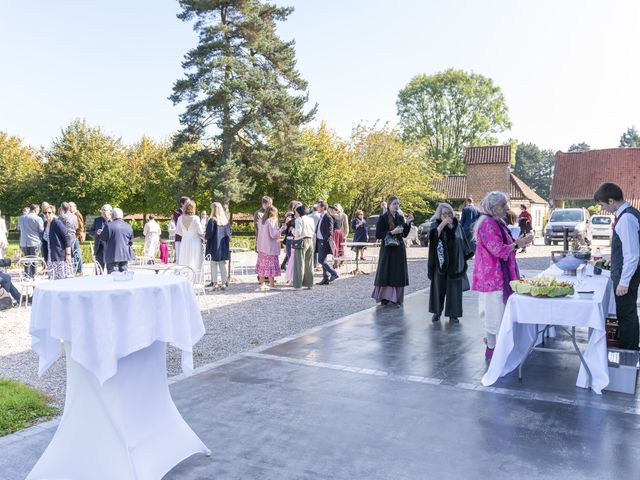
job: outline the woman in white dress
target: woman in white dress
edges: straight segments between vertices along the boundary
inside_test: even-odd
[[[155,215],[151,214],[149,216],[149,221],[144,225],[143,234],[145,238],[144,247],[144,256],[146,257],[155,258],[159,250],[161,231],[161,227],[155,219]]]
[[[176,234],[182,236],[182,239],[178,264],[191,267],[196,273],[196,278],[202,278],[203,258],[203,245],[204,231],[199,216],[196,215],[195,202],[190,200],[185,203],[183,215],[180,216],[176,224]]]

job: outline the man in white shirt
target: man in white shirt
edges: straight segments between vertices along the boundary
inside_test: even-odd
[[[640,212],[624,200],[623,193],[620,187],[614,183],[607,182],[600,185],[594,195],[595,200],[603,210],[615,214],[612,242],[611,259],[611,278],[613,282],[616,294],[616,313],[618,321],[618,337],[620,348],[634,350],[638,350],[639,340],[639,322],[637,307],[638,288],[640,284]]]

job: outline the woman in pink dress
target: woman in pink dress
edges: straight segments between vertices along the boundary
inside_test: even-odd
[[[504,220],[508,210],[508,198],[505,193],[495,191],[487,194],[480,205],[481,216],[477,221],[474,228],[474,237],[477,243],[473,275],[473,290],[480,292],[479,299],[479,307],[480,317],[485,323],[486,336],[484,340],[486,345],[485,356],[488,360],[492,357],[496,342],[496,337],[500,327],[505,304],[512,292],[508,282],[520,278],[515,258],[517,248],[521,248],[533,240],[532,234],[520,238],[514,241]]]
[[[266,209],[262,218],[257,224],[258,228],[257,237],[257,247],[258,257],[256,267],[256,273],[258,277],[260,285],[260,289],[266,289],[275,287],[275,277],[280,276],[281,272],[279,261],[280,247],[280,237],[282,230],[278,225],[278,211],[276,207],[271,206]],[[265,280],[269,278],[269,286],[265,285]]]

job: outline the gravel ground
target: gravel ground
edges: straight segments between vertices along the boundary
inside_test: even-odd
[[[196,367],[236,354],[376,305],[370,296],[373,286],[373,275],[343,276],[330,286],[316,286],[311,290],[294,291],[291,287],[281,286],[268,292],[258,291],[254,275],[237,277],[225,292],[212,292],[204,298],[199,298],[206,330],[205,335],[194,348],[194,362]],[[37,376],[38,357],[30,349],[31,341],[28,331],[30,307],[0,312],[0,376],[18,379],[50,395],[54,405],[60,407],[64,404],[65,382],[66,375],[64,357],[55,363],[41,378]],[[425,288],[429,285],[426,276],[426,248],[413,247],[408,250],[410,284],[405,291],[405,295]],[[559,247],[531,246],[525,254],[519,254],[518,260],[521,270],[543,270],[549,266],[550,251]],[[180,353],[170,347],[167,362],[169,376],[180,373]],[[242,258],[242,263],[255,264],[255,253],[245,253]],[[211,316],[206,313],[207,301],[211,310]],[[320,274],[316,274],[316,281],[320,280]]]

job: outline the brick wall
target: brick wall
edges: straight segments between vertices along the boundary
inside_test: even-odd
[[[480,164],[476,165],[470,164],[466,164],[467,180],[467,194],[472,196],[477,205],[489,191],[500,191],[508,193],[510,189],[509,164],[501,163],[495,164]]]

